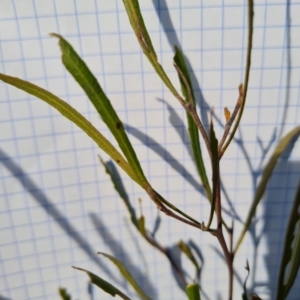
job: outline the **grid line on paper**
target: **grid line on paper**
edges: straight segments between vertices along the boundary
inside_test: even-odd
[[[41,40],[42,37],[38,21],[37,11],[35,6],[35,2],[33,2],[34,13],[36,22],[36,26],[38,30],[40,51],[42,58],[42,66],[43,72],[45,75],[47,74],[46,69],[45,58]],[[58,266],[59,265],[58,258],[56,253],[54,253],[54,267],[59,281],[61,282],[61,278]],[[53,249],[55,248],[54,244],[54,235],[50,225],[49,223],[48,228],[51,234],[50,233],[50,238],[52,245]],[[52,117],[50,120],[50,125],[53,132],[54,132],[54,122]],[[59,161],[58,163],[57,155],[55,155],[56,157],[56,165],[59,166]],[[46,88],[49,89],[47,77],[46,80]],[[39,168],[41,171],[41,164],[39,160]],[[43,176],[41,176],[42,183],[44,186],[43,177]],[[35,143],[36,149],[38,149],[38,147],[37,143]],[[55,140],[54,138],[54,145],[56,150]],[[49,106],[48,111],[50,111],[50,107]]]
[[[185,8],[180,6],[176,7],[169,6],[167,7],[160,7],[160,11],[165,11],[167,10],[169,11],[183,9]],[[267,3],[268,7],[276,6],[277,7],[281,7],[285,8],[287,3],[283,1],[282,3],[275,2],[273,3]],[[200,4],[203,9],[208,8],[223,8],[224,6],[223,4],[217,5],[219,4],[209,5],[204,5]],[[75,14],[71,13],[60,13],[54,12],[55,15],[59,17],[72,16]],[[229,8],[244,7],[244,4],[226,4],[226,7]],[[101,15],[102,14],[106,15],[105,14],[113,13],[116,11],[114,10],[110,10],[112,11],[107,10],[102,12],[101,10],[97,10],[96,13]],[[28,19],[35,18],[35,14],[33,11],[32,16],[18,16],[18,19],[22,20],[23,19]],[[82,16],[86,16],[93,15],[95,14],[94,10],[93,12],[80,12],[81,17]],[[14,22],[15,18],[13,17],[5,17],[1,16],[1,20],[6,21],[13,20]],[[267,5],[264,3],[257,3],[256,2],[255,7],[264,7]],[[194,5],[196,6],[190,6],[186,8],[193,9],[199,9],[199,5]],[[143,8],[144,13],[145,12],[154,10],[151,8]],[[295,2],[291,4],[295,7],[300,6],[300,3],[296,2]],[[54,16],[52,15],[47,15],[43,14],[42,17],[48,18]],[[94,6],[97,7],[97,5]]]
[[[98,149],[92,146],[75,126],[66,126],[60,122],[61,117],[49,107],[35,116],[37,101],[1,84],[0,89],[1,106],[6,113],[0,112],[0,124],[10,132],[0,136],[1,145],[10,158],[1,158],[0,177],[2,186],[0,210],[0,231],[8,238],[2,241],[0,280],[1,296],[19,299],[57,299],[56,289],[60,285],[66,287],[75,298],[88,299],[86,276],[69,269],[74,264],[93,271],[106,279],[114,278],[121,290],[131,293],[127,285],[121,282],[113,270],[100,268],[72,237],[70,230],[62,230],[46,208],[38,214],[39,205],[26,190],[15,183],[21,175],[24,185],[29,178],[36,183],[37,190],[54,197],[53,204],[72,226],[73,230],[82,233],[92,252],[104,249],[111,254],[110,241],[123,260],[130,252],[135,259],[129,264],[135,274],[141,274],[134,268],[143,264],[139,249],[146,255],[147,266],[152,282],[141,276],[141,285],[151,293],[151,282],[166,290],[152,298],[174,298],[182,296],[169,275],[169,267],[155,251],[151,251],[141,242],[133,243],[136,233],[128,233],[123,218],[128,216],[97,160]],[[190,154],[182,145],[191,146],[186,136],[185,113],[161,83],[154,87],[155,74],[140,50],[129,38],[133,34],[124,22],[124,10],[118,1],[107,3],[106,11],[100,2],[95,0],[87,1],[83,12],[82,1],[69,0],[64,3],[53,0],[50,13],[41,12],[40,2],[29,1],[26,9],[16,0],[7,9],[7,16],[0,12],[0,66],[3,71],[41,84],[72,104],[83,100],[83,92],[77,89],[66,71],[48,72],[51,62],[58,59],[59,54],[48,52],[49,40],[44,33],[44,25],[55,24],[57,30],[67,38],[92,69],[118,109],[118,113],[128,126],[127,130],[149,180],[169,199],[182,209],[205,221],[207,205],[205,201],[198,201],[197,185],[190,179],[197,178]],[[289,4],[293,11],[288,16],[286,3],[256,3],[256,35],[249,99],[241,132],[253,167],[251,182],[247,181],[249,170],[245,167],[243,154],[235,142],[222,162],[226,189],[238,212],[244,213],[253,194],[253,184],[258,182],[262,166],[261,147],[256,140],[260,137],[264,147],[268,144],[271,130],[280,123],[286,105],[284,99],[288,87],[291,97],[284,127],[285,131],[297,125],[299,112],[300,46],[294,39],[288,46],[288,29],[293,35],[300,27],[294,17],[300,6],[297,2]],[[191,65],[200,84],[194,88],[199,102],[201,117],[205,117],[212,104],[222,119],[222,107],[234,105],[238,85],[235,80],[243,81],[244,59],[246,54],[247,10],[244,4],[213,3],[209,1],[181,1],[175,2],[169,1],[140,1],[159,59],[174,83],[178,78],[170,63],[173,54],[171,42],[175,34]],[[261,250],[263,255],[270,253],[270,258],[258,263],[256,271],[269,285],[276,280],[274,271],[278,263],[289,206],[300,172],[298,151],[300,143],[296,143],[291,156],[293,163],[283,158],[270,183],[263,208],[258,213],[258,217],[265,216],[266,241]],[[162,217],[163,222],[157,237],[163,244],[172,246],[181,238],[192,238],[203,246],[209,240],[209,236],[190,232],[189,228]],[[226,288],[224,267],[214,252],[202,246],[206,258],[204,268],[208,275],[202,279],[209,295],[218,295],[213,287]],[[124,183],[134,205],[138,196],[143,198],[142,209],[150,229],[156,217],[156,208],[128,178]],[[102,123],[97,123],[98,115],[87,101],[80,111],[112,141],[112,136]],[[27,171],[24,175],[10,174],[3,165],[11,160]],[[248,247],[241,254],[239,263],[253,255],[253,243],[249,237],[245,243]],[[126,62],[130,55],[138,57],[136,69],[130,69]],[[25,20],[31,23],[34,29],[30,36],[20,25]],[[82,22],[95,21],[92,32],[87,32]],[[103,218],[103,225],[92,224],[91,216]],[[109,25],[102,22],[108,15],[118,23]],[[21,110],[26,107],[27,115],[13,113],[18,104]],[[157,26],[157,22],[166,22],[167,11],[173,23]],[[272,45],[270,30],[278,34],[277,42]],[[231,9],[237,10],[236,22],[232,23]],[[288,51],[290,50],[293,66],[286,64]],[[222,120],[216,126],[216,133],[222,134]],[[240,32],[240,40],[225,35]],[[15,257],[9,256],[7,249],[14,249]],[[135,86],[128,83],[127,76],[135,80]],[[24,44],[37,47],[28,52]],[[281,228],[276,228],[276,218],[280,218]],[[135,127],[146,136],[141,137],[136,134]],[[289,85],[285,80],[289,71],[291,81]],[[278,18],[274,21],[274,10],[278,10]],[[10,31],[10,36],[2,30],[6,26]],[[207,263],[214,260],[209,273]],[[115,243],[114,238],[123,241],[123,245]],[[175,116],[179,116],[185,121],[177,122]],[[200,18],[188,18],[190,13]],[[13,277],[16,287],[10,286]],[[188,181],[180,182],[180,175]],[[85,45],[93,42],[92,46],[87,49]],[[161,98],[165,103],[159,102],[154,98]],[[19,44],[18,52],[13,46]],[[139,207],[134,206],[139,216]],[[270,56],[277,60],[275,65]],[[215,19],[206,17],[222,16]],[[231,53],[236,55],[233,62]],[[107,46],[111,42],[116,46]],[[162,166],[162,157],[166,164]],[[8,273],[7,266],[12,268]]]
[[[24,269],[21,266],[21,271],[23,275],[23,281],[26,277]],[[18,20],[17,22],[16,21],[17,25],[18,36],[20,37],[20,30]],[[33,226],[31,223],[30,226],[31,236],[33,236]],[[29,298],[30,298],[30,294],[28,288],[26,288],[27,296]],[[13,3],[14,14],[16,15],[16,12],[15,3]],[[18,149],[16,148],[15,150],[19,157],[20,157],[20,154]],[[40,269],[39,271],[39,275],[42,279],[42,274]],[[44,295],[45,293],[45,287],[43,283],[42,285],[44,290]],[[21,58],[23,58],[22,53],[22,47],[20,47],[21,49]],[[27,213],[29,216],[29,209],[27,209]],[[24,65],[23,67],[23,73],[25,70]],[[21,41],[19,41],[20,46],[21,45]],[[35,240],[33,240],[33,243],[35,243]],[[28,200],[27,198],[25,201],[28,203],[26,200]],[[19,254],[20,256],[18,257],[21,257],[20,253]],[[25,197],[26,199],[26,194]],[[39,256],[38,253],[37,255]],[[20,265],[22,265],[21,263]],[[13,225],[13,222],[12,223]],[[17,241],[17,238],[16,239]]]
[[[65,199],[65,195],[64,194],[63,189],[61,189],[60,194],[62,200],[63,206],[63,212],[65,216],[68,216],[68,213],[66,204],[63,200]],[[60,166],[59,159],[59,152],[56,141],[55,139],[54,144],[54,150],[56,161],[57,166]],[[72,260],[75,260],[74,252],[73,252],[71,240],[70,238],[68,242],[69,244],[69,248],[71,253]],[[54,131],[54,119],[51,114],[51,116],[50,121],[51,119],[51,125]],[[66,81],[66,77],[64,77],[64,82],[66,90],[67,91],[68,91]],[[57,28],[59,29],[59,23],[56,17],[55,19]],[[62,182],[62,177],[60,171],[59,174],[59,181]],[[54,1],[53,0],[53,6],[56,13],[56,5]],[[75,279],[77,284],[77,286],[79,282],[77,278]],[[60,282],[62,282],[62,278],[60,278]],[[72,130],[72,134],[73,136],[73,132]],[[74,142],[73,145],[74,147]]]

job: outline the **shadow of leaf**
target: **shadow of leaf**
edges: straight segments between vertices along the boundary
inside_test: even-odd
[[[155,287],[150,281],[149,277],[140,270],[135,266],[133,265],[130,254],[126,252],[121,243],[112,236],[107,227],[96,214],[92,213],[89,215],[93,224],[97,230],[98,233],[103,240],[110,249],[113,256],[120,260],[132,275],[141,287],[150,297],[154,299],[158,299],[157,293]]]
[[[166,0],[152,0],[152,2],[161,25],[165,33],[169,44],[172,48],[175,44],[176,45],[180,46],[180,42],[177,35],[172,22]]]
[[[48,198],[44,193],[34,182],[26,172],[9,157],[10,156],[0,149],[0,161],[12,174],[20,183],[24,188],[33,198],[53,219],[64,231],[70,238],[74,240],[90,259],[99,267],[112,278],[118,282],[114,275],[110,271],[101,261],[97,255],[95,250],[90,246],[88,241],[82,236],[70,222]]]
[[[196,181],[193,175],[179,162],[165,149],[158,143],[155,140],[148,136],[143,133],[137,129],[128,125],[126,125],[126,129],[128,129],[128,133],[132,135],[145,145],[152,150],[157,154],[164,160],[188,182],[198,191],[203,195],[205,195],[204,189],[203,188],[198,181]]]
[[[4,297],[0,295],[0,300],[12,300],[12,299]]]
[[[179,115],[177,113],[172,106],[162,99],[158,99],[159,102],[161,102],[166,105],[169,112],[169,119],[170,123],[171,123],[181,139],[182,143],[186,148],[188,152],[190,157],[193,161],[193,158],[194,160],[192,150],[190,146],[190,141],[189,134],[185,125],[183,121]]]
[[[167,249],[169,253],[172,257],[174,261],[176,261],[177,264],[180,269],[182,269],[181,252],[176,244],[172,246],[167,248]],[[172,266],[171,270],[176,282],[180,289],[184,291],[185,293],[185,285],[184,285],[182,280],[178,275],[178,274],[174,268]]]
[[[156,13],[158,17],[163,30],[167,38],[169,44],[172,49],[176,44],[181,50],[181,44],[173,25],[166,0],[160,0],[158,1],[152,0]],[[200,109],[200,116],[204,127],[207,131],[209,127],[209,117],[210,107],[207,102],[206,102],[199,84],[196,76],[186,55],[184,57],[188,70],[189,70],[196,101]]]
[[[159,229],[161,223],[161,219],[159,211],[157,211],[157,216],[154,223],[154,227],[153,230],[151,234],[154,239],[155,237],[155,236]]]
[[[265,222],[263,230],[263,233],[266,238],[267,246],[268,251],[265,260],[269,277],[268,288],[270,292],[270,299],[275,299],[276,295],[278,275],[282,254],[288,220],[294,200],[297,183],[300,177],[300,162],[290,162],[285,159],[280,161],[275,170],[269,183],[266,193],[266,198],[264,202],[264,218]],[[298,271],[298,275],[288,296],[288,299],[296,299],[299,297],[300,287],[300,274]],[[286,188],[287,184],[290,188]]]

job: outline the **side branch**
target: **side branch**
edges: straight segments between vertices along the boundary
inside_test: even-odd
[[[226,143],[223,147],[222,152],[222,156],[226,150],[234,137],[236,131],[238,127],[241,120],[245,105],[246,101],[249,79],[250,75],[251,59],[252,49],[253,39],[253,35],[254,13],[254,1],[252,0],[248,0],[248,39],[247,52],[246,65],[246,69],[243,88],[243,98],[241,106],[235,124],[227,142]]]
[[[185,108],[186,112],[190,114],[199,130],[201,134],[206,145],[206,147],[210,156],[211,157],[212,157],[209,140],[207,134],[201,121],[198,115],[195,107],[190,100],[190,102],[188,102],[184,101],[181,97],[179,98],[181,99],[177,98],[183,107]],[[187,90],[189,99],[192,99],[192,94],[188,83],[184,75],[176,63],[173,63],[174,66],[185,86],[186,90]]]
[[[228,135],[232,125],[236,117],[241,106],[243,102],[243,84],[240,84],[238,90],[239,88],[239,96],[234,110],[230,118],[227,123],[221,140],[219,144],[219,158],[221,158],[224,153],[225,150],[223,149],[222,148],[226,139]]]
[[[150,197],[157,206],[157,208],[167,215],[168,216],[176,219],[184,223],[204,231],[205,227],[203,223],[196,223],[188,220],[178,215],[169,209],[162,203],[157,194],[152,188],[148,188],[146,191]],[[207,231],[214,235],[216,234],[216,230],[210,229],[209,230],[205,230]]]
[[[232,228],[227,232],[229,232],[230,240],[230,246],[229,250],[228,247],[224,238],[222,227],[222,209],[221,202],[220,181],[220,174],[218,171],[218,179],[219,177],[217,188],[216,198],[216,202],[215,206],[217,219],[217,233],[216,237],[217,237],[223,251],[224,256],[227,264],[228,269],[229,279],[228,300],[232,300],[233,290],[233,274],[234,276],[233,267],[233,261],[234,257],[231,250],[232,246],[232,241],[231,243],[232,236],[232,232],[233,228]]]

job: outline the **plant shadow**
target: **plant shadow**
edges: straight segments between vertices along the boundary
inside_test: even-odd
[[[136,138],[145,145],[152,150],[164,160],[177,172],[188,182],[198,191],[203,195],[205,195],[204,189],[203,188],[199,182],[194,177],[179,161],[175,159],[173,155],[152,138],[148,136],[142,132],[138,129],[130,126],[131,125],[125,124],[127,125],[124,124],[125,127],[127,132]]]
[[[102,262],[96,254],[96,252],[82,234],[78,232],[76,228],[72,224],[64,215],[51,201],[43,191],[43,190],[39,188],[26,172],[6,153],[0,148],[0,161],[4,167],[8,169],[10,172],[19,182],[24,188],[47,214],[52,217],[52,220],[57,223],[64,232],[78,245],[91,260],[111,278],[117,282],[119,282],[106,266]]]
[[[175,29],[171,18],[166,0],[162,0],[156,1],[157,0],[152,0],[155,10],[161,25],[169,44],[173,50],[175,45],[180,49],[182,49],[182,46]],[[184,59],[186,64],[189,71],[190,76],[192,84],[196,102],[200,110],[200,115],[202,123],[205,129],[208,130],[209,124],[209,120],[208,116],[211,109],[209,104],[205,99],[196,76],[194,71],[188,59],[183,52]]]
[[[89,216],[97,231],[97,232],[101,238],[110,249],[113,256],[120,260],[132,275],[141,287],[150,297],[154,299],[158,299],[156,290],[154,286],[150,281],[149,277],[141,271],[138,267],[133,264],[130,254],[126,252],[120,241],[113,237],[106,225],[102,221],[95,213],[91,213]],[[124,285],[126,282],[124,279]],[[141,252],[140,255],[141,257]]]
[[[270,299],[275,299],[276,294],[277,281],[287,224],[300,172],[300,163],[287,161],[292,147],[281,157],[268,184],[262,203],[265,212],[263,216],[265,221],[263,231],[258,233],[255,219],[248,232],[252,239],[254,247],[254,251],[252,273],[253,286],[250,287],[250,291],[254,292],[255,288],[265,286],[270,292]],[[287,68],[285,81],[286,85],[284,99],[284,104],[281,123],[270,138],[268,145],[264,148],[261,140],[257,136],[257,141],[262,151],[261,157],[258,168],[254,167],[244,145],[243,139],[240,131],[240,138],[235,138],[234,140],[244,155],[252,178],[253,195],[263,170],[263,163],[271,148],[275,144],[277,135],[277,141],[281,138],[287,121],[287,113],[289,108],[290,98],[291,74],[292,67],[291,50],[292,43],[291,36],[291,28],[292,24],[291,13],[291,0],[286,0],[285,37],[285,56]],[[181,48],[181,44],[173,25],[169,12],[166,0],[157,1],[153,0],[153,4],[165,35],[171,48],[175,45]],[[208,114],[210,107],[205,100],[202,92],[194,72],[186,56],[185,60],[189,70],[198,105],[200,108],[200,116],[206,130],[208,126]],[[266,267],[269,279],[268,282],[262,283],[255,281],[255,275],[257,271],[258,247],[261,241],[262,237],[266,238],[268,253],[265,258]],[[296,281],[288,297],[290,299],[299,299],[300,274],[298,274]],[[240,222],[241,218],[235,213],[230,216]],[[233,207],[228,196],[224,195],[231,209]],[[294,186],[289,186],[292,181]],[[222,125],[220,120],[216,121]],[[172,113],[168,106],[170,114]],[[172,125],[171,117],[170,121]]]
[[[12,300],[12,299],[4,297],[0,295],[0,300]]]
[[[265,263],[268,274],[268,278],[267,287],[270,292],[270,299],[275,299],[276,295],[279,271],[284,245],[287,226],[293,204],[298,183],[300,176],[300,162],[294,162],[288,161],[288,156],[284,156],[282,160],[278,163],[267,188],[264,203],[263,201],[264,211],[264,216],[263,214],[264,224],[262,234],[254,236],[253,241],[255,246],[258,247],[262,235],[266,240],[267,248],[267,252],[264,258]],[[298,271],[298,275],[290,292],[287,299],[298,299],[300,291],[300,274]],[[257,284],[261,286],[263,284],[254,282],[253,288],[255,288]]]

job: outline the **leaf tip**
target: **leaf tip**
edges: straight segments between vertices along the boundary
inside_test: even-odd
[[[60,38],[61,36],[59,34],[55,33],[49,33],[49,36],[52,37]]]
[[[225,107],[224,110],[224,115],[227,123],[230,119],[231,115],[231,113],[227,107]]]
[[[105,163],[101,156],[98,154],[98,158],[100,162],[104,167],[105,165]]]

